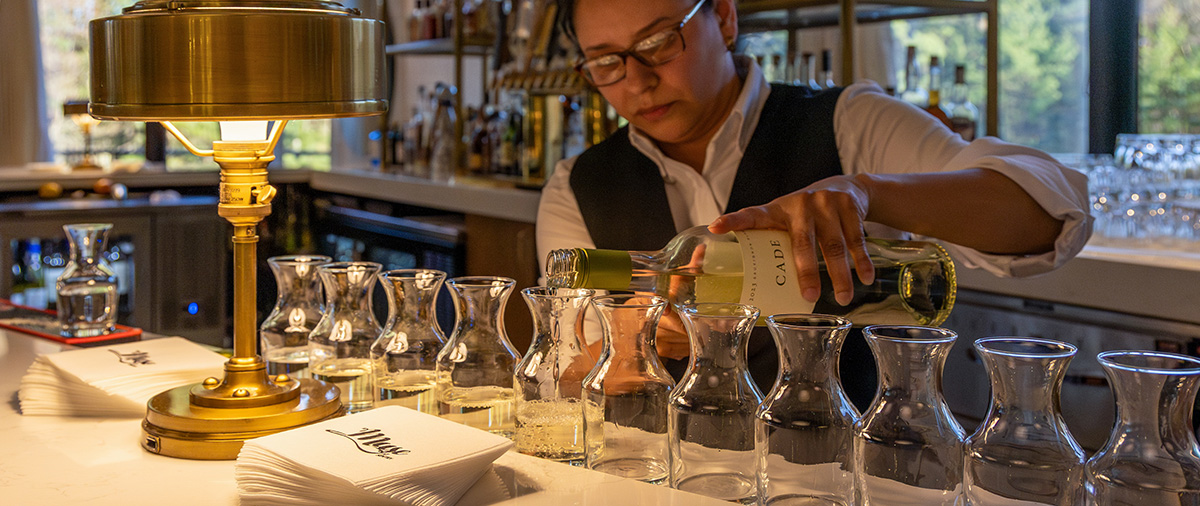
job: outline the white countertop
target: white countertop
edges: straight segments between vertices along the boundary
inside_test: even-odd
[[[21,377],[37,355],[64,350],[64,345],[0,329],[0,391],[6,393],[10,403],[0,409],[0,503],[24,506],[78,504],[122,505],[159,504],[229,505],[238,504],[233,461],[191,461],[155,455],[140,449],[140,419],[116,419],[22,416],[18,410],[17,392]],[[488,504],[561,506],[568,505],[728,505],[726,502],[509,452],[493,463],[494,474],[486,474],[484,479],[499,480],[508,486],[512,498],[469,491],[459,503],[463,506],[480,506]],[[479,490],[496,490],[480,485]]]

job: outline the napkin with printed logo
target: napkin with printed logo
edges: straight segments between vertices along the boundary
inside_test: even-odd
[[[510,439],[399,406],[387,406],[247,441],[238,456],[235,472],[241,503],[247,505],[409,504],[420,506],[446,506],[454,504],[489,468],[491,463],[514,445]]]
[[[102,416],[139,418],[145,416],[147,401],[155,395],[172,388],[202,381],[209,377],[220,377],[227,358],[200,345],[180,337],[171,337],[61,352],[37,357],[21,380],[19,397],[22,415]]]

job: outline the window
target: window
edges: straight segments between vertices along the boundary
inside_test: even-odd
[[[1145,133],[1200,133],[1200,0],[1142,0],[1139,28],[1138,55],[1138,131]]]
[[[50,118],[49,133],[55,152],[55,161],[69,164],[79,160],[84,150],[83,134],[79,127],[63,115],[63,104],[68,101],[87,100],[89,93],[89,37],[88,24],[92,19],[119,14],[123,8],[133,4],[135,0],[37,0],[48,118]],[[276,152],[278,159],[272,167],[331,169],[331,120],[289,121]],[[102,122],[93,132],[92,151],[102,165],[144,162],[145,124],[138,122]],[[180,142],[167,134],[166,161],[167,170],[214,170],[218,167],[210,159],[197,157],[187,152]],[[219,135],[217,123],[178,123],[179,128],[199,149],[207,149]]]
[[[68,101],[87,100],[89,93],[89,50],[88,23],[91,19],[118,14],[128,0],[38,0],[38,7],[44,78],[49,124],[49,134],[54,150],[55,161],[69,164],[78,161],[84,150],[82,130],[63,114],[63,104]],[[144,123],[128,122],[102,122],[93,131],[92,151],[103,166],[115,161],[136,163],[144,160]]]
[[[1088,129],[1088,55],[1087,50],[1088,0],[999,0],[999,136],[1007,141],[1030,146],[1052,153],[1082,153],[1087,151]],[[919,55],[940,55],[946,69],[958,64],[965,64],[972,99],[983,113],[986,53],[985,36],[986,18],[980,14],[892,22],[898,46],[916,45]],[[952,79],[953,74],[943,71],[943,80]],[[919,61],[929,62],[927,56]],[[902,60],[897,67],[903,69]]]

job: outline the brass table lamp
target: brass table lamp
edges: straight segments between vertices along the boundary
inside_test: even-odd
[[[71,166],[72,170],[98,170],[103,168],[96,163],[92,154],[92,131],[101,121],[89,115],[87,101],[69,101],[63,104],[63,114],[80,128],[84,137],[84,151],[82,159]]]
[[[267,375],[264,361],[256,352],[256,227],[269,213],[275,190],[268,183],[267,168],[287,120],[375,115],[387,110],[383,56],[384,24],[334,2],[311,0],[142,0],[116,16],[91,20],[91,116],[106,120],[159,121],[196,156],[212,156],[221,170],[219,214],[233,225],[234,287],[233,357],[225,364],[225,376],[163,392],[149,401],[143,427],[142,447],[153,453],[189,459],[235,459],[244,441],[340,415],[339,389],[322,381]],[[222,140],[213,142],[212,150],[198,149],[180,133],[171,121],[221,121]],[[267,121],[275,121],[268,136]]]

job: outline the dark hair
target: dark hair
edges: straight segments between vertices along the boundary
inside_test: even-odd
[[[561,33],[565,34],[576,47],[578,49],[579,44],[576,35],[573,17],[576,4],[578,0],[556,0],[557,8],[557,24]],[[711,10],[713,6],[713,0],[705,0],[701,10]],[[654,0],[645,0],[649,2]]]

